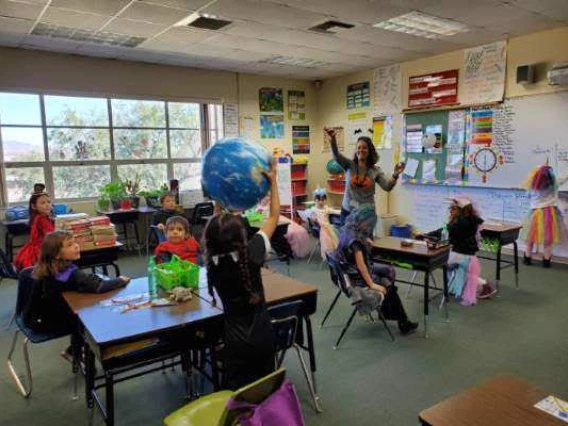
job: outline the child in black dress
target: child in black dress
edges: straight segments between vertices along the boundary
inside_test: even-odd
[[[209,291],[215,304],[214,287],[222,301],[225,323],[224,349],[225,387],[234,390],[252,382],[272,372],[275,368],[273,334],[270,318],[267,311],[261,275],[261,269],[267,252],[270,248],[270,239],[277,225],[280,207],[276,177],[276,167],[272,164],[270,173],[264,173],[270,184],[271,195],[270,215],[261,228],[255,235],[248,239],[246,226],[241,218],[230,213],[220,213],[210,220],[204,232],[204,242]]]

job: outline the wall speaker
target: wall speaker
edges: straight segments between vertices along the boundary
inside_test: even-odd
[[[516,80],[517,84],[531,84],[535,82],[535,65],[525,65],[517,67]]]

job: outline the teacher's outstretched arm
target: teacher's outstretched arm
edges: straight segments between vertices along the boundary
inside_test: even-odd
[[[349,169],[350,160],[346,157],[340,153],[337,145],[336,134],[335,129],[327,127],[325,127],[324,130],[330,138],[330,144],[333,156],[333,157],[341,166],[345,170]]]

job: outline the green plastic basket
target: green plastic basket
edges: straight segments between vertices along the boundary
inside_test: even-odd
[[[188,261],[182,260],[178,257],[174,255],[169,263],[157,264],[155,268],[156,282],[159,287],[166,291],[170,291],[174,288],[180,286],[190,288],[197,288],[199,281],[199,266]]]

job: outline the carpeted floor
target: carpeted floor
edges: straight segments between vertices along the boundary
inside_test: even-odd
[[[453,301],[450,306],[450,322],[446,323],[442,312],[436,309],[437,300],[432,302],[429,324],[430,339],[422,338],[422,288],[414,288],[405,304],[411,318],[420,321],[421,327],[414,335],[403,337],[396,333],[397,343],[391,343],[382,325],[369,323],[357,316],[338,350],[331,349],[351,311],[348,300],[342,297],[324,328],[320,329],[319,324],[335,293],[326,269],[319,269],[317,264],[306,265],[305,260],[292,263],[291,271],[294,278],[318,286],[318,312],[313,317],[318,366],[317,379],[324,413],[317,414],[311,409],[306,385],[294,352],[285,362],[289,377],[295,384],[302,402],[307,425],[320,426],[348,425],[415,426],[421,410],[459,391],[499,373],[510,373],[524,377],[546,390],[568,398],[568,383],[566,376],[568,361],[568,340],[564,328],[568,318],[568,269],[555,265],[549,271],[538,266],[521,267],[520,290],[515,290],[512,269],[504,271],[499,297],[479,302],[478,306],[466,308]],[[28,401],[18,395],[5,367],[0,374],[0,424],[13,426],[103,424],[99,413],[87,410],[82,395],[78,401],[71,401],[73,380],[69,365],[58,355],[68,341],[60,340],[39,345],[31,345],[34,393]],[[115,393],[117,425],[159,425],[163,417],[185,403],[183,398],[184,384],[180,369],[163,374],[156,373],[118,384]],[[0,344],[3,350],[2,357],[7,355],[14,329],[6,330],[15,303],[16,285],[15,281],[5,280],[0,285]],[[144,275],[145,260],[136,256],[125,256],[118,260],[123,273],[134,277]],[[486,262],[483,267],[486,274],[493,271],[493,265]],[[406,291],[406,285],[400,285],[402,296]],[[16,359],[22,365],[20,351]]]

